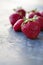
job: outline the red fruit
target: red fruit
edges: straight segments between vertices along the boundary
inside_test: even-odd
[[[39,16],[37,20],[40,24],[40,28],[43,32],[43,17]]]
[[[35,12],[35,15],[40,16],[41,16],[41,13],[39,12]]]
[[[42,10],[41,15],[43,18],[43,12]]]
[[[17,13],[13,13],[15,14],[10,15],[9,19],[12,26],[13,26],[18,19],[21,19],[21,16]]]
[[[22,19],[18,19],[20,20],[16,20],[18,21],[14,24],[13,29],[16,31],[20,31],[21,29],[21,24],[25,21]]]
[[[26,15],[26,11],[24,9],[20,8],[16,9],[13,9],[22,17],[20,18],[24,18]]]
[[[29,14],[29,17],[27,18],[33,18],[35,15],[40,16],[41,16],[41,13],[38,11],[33,11],[35,10],[31,11]]]
[[[30,12],[29,15],[28,19],[29,18],[33,18],[35,14],[35,12]]]
[[[37,37],[39,34],[40,30],[40,26],[39,21],[38,23],[35,19],[35,21],[30,20],[25,23],[22,23],[21,28],[22,32],[29,38],[32,39],[38,38]]]
[[[25,17],[26,13],[27,12],[23,9],[19,9],[17,12],[20,14],[22,18]]]

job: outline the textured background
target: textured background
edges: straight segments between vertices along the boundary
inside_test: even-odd
[[[43,65],[43,32],[40,32],[39,37],[35,40],[31,40],[27,38],[26,38],[24,34],[20,32],[16,33],[17,32],[13,31],[9,22],[9,15],[14,11],[12,10],[15,6],[16,9],[17,6],[21,6],[27,10],[33,9],[34,8],[38,8],[39,10],[43,10],[43,4],[42,0],[35,0],[37,1],[33,0],[27,0],[29,1],[26,0],[22,1],[24,0],[19,1],[21,0],[0,0],[0,65]]]

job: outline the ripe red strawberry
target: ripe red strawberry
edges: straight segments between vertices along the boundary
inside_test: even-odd
[[[43,17],[39,16],[37,20],[40,24],[40,28],[43,32]]]
[[[35,15],[40,16],[41,16],[41,13],[39,11],[33,10],[31,11],[30,11],[28,19],[29,18],[33,18]]]
[[[38,10],[36,13],[35,11],[35,15],[40,16],[41,16],[41,14]]]
[[[21,24],[25,21],[22,19],[18,19],[20,20],[16,20],[18,21],[14,24],[13,29],[16,31],[21,31]]]
[[[13,9],[22,17],[20,18],[24,18],[26,15],[26,11],[24,9],[20,8],[16,9]]]
[[[40,26],[39,22],[35,21],[37,20],[32,21],[34,20],[29,20],[27,21],[23,23],[22,22],[21,29],[22,31],[28,38],[33,39],[37,38],[37,37],[39,34],[40,30]]]
[[[43,18],[43,12],[42,10],[41,15]]]
[[[10,15],[9,19],[12,26],[13,26],[18,19],[21,19],[21,16],[17,13],[13,13],[15,14]]]
[[[28,19],[29,18],[33,18],[35,14],[35,12],[30,12],[29,15]]]

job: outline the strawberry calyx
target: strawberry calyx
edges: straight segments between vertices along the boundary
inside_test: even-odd
[[[38,17],[37,15],[36,15],[32,18],[33,20],[33,21],[39,18]]]
[[[33,16],[35,17],[29,19],[25,19],[24,23],[31,22],[36,21],[34,20],[38,19],[37,15]]]

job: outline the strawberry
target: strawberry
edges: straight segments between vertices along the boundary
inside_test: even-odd
[[[18,19],[20,20],[17,20],[13,27],[14,30],[17,31],[21,31],[21,25],[24,20],[22,19]]]
[[[29,15],[28,19],[29,18],[33,18],[35,14],[35,12],[30,12]]]
[[[12,26],[13,26],[18,19],[21,19],[21,16],[17,13],[13,13],[15,14],[10,15],[9,19]]]
[[[28,20],[23,22],[21,26],[21,30],[28,38],[33,39],[37,38],[38,34],[39,36],[40,30],[40,23],[36,21],[38,20],[34,19],[36,20],[30,19]]]
[[[24,18],[26,15],[26,11],[25,10],[21,8],[18,8],[13,10],[15,11],[22,17],[20,18]]]
[[[43,12],[42,10],[41,15],[43,18]]]
[[[40,24],[40,28],[42,32],[43,30],[43,17],[39,16],[37,20]]]
[[[35,11],[35,15],[40,16],[41,16],[41,14],[38,10],[36,13]]]
[[[30,11],[28,19],[29,18],[33,18],[35,15],[40,16],[41,16],[41,13],[40,12],[36,10],[31,10],[33,11]]]

